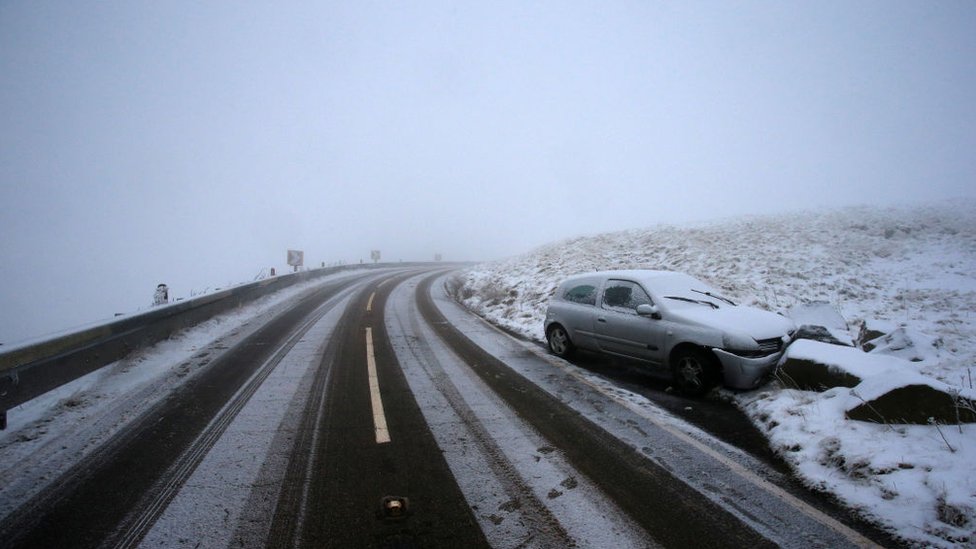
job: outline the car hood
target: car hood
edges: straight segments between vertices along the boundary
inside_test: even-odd
[[[717,329],[721,331],[746,335],[758,340],[782,337],[795,328],[793,322],[787,318],[771,312],[747,306],[726,306],[718,309],[702,306],[691,306],[671,310],[672,316],[690,323]]]

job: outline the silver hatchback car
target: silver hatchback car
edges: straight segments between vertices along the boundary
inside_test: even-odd
[[[756,308],[738,305],[701,281],[682,273],[648,270],[590,272],[569,278],[558,287],[548,306],[544,327],[550,351],[563,358],[580,349],[637,359],[672,374],[676,388],[685,394],[698,396],[721,382],[734,389],[751,389],[760,385],[774,369],[785,348],[795,334],[795,326],[789,318]]]

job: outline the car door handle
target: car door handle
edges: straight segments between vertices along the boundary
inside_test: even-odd
[[[597,321],[600,322],[606,323],[607,321],[605,317],[599,317],[598,316]]]

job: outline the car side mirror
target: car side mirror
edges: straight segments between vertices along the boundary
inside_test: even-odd
[[[662,319],[661,315],[657,306],[648,304],[642,304],[637,306],[636,311],[638,315],[643,316],[649,317],[655,319]]]

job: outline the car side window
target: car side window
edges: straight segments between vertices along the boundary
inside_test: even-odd
[[[595,305],[596,301],[596,287],[589,284],[581,284],[583,285],[574,286],[565,292],[564,299],[571,302],[588,305]]]
[[[621,280],[610,280],[604,290],[603,297],[602,308],[625,313],[636,314],[637,307],[642,304],[653,304],[653,302],[646,292],[637,284],[633,282]]]

